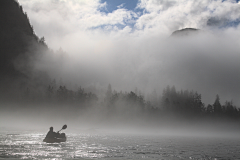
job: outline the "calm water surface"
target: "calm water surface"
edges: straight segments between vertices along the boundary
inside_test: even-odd
[[[169,160],[182,159],[205,160],[213,160],[240,159],[240,138],[202,138],[167,136],[136,136],[118,135],[96,134],[92,135],[88,134],[67,134],[67,142],[52,144],[47,144],[42,141],[45,136],[45,133],[27,132],[21,133],[14,135],[3,131],[0,135],[0,159],[129,159],[153,159],[160,160],[158,159]]]

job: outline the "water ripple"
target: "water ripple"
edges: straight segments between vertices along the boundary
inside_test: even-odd
[[[18,135],[0,134],[0,158],[23,159],[81,159],[141,159],[178,159],[209,160],[214,159],[218,160],[225,159],[240,159],[240,152],[239,154],[240,146],[240,139],[218,139],[190,138],[168,137],[156,137],[127,136],[105,135],[70,134],[68,134],[68,140],[64,143],[60,143],[48,144],[41,141],[46,136],[42,133],[24,133]]]

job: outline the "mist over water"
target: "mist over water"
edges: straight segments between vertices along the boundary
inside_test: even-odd
[[[154,115],[150,113],[133,108],[135,107],[126,106],[124,102],[118,103],[116,108],[112,110],[104,107],[107,85],[111,83],[113,90],[128,92],[138,89],[147,101],[152,99],[147,97],[155,90],[158,97],[161,97],[164,88],[168,85],[175,85],[178,90],[183,89],[192,89],[201,93],[203,102],[207,104],[213,104],[216,93],[221,95],[221,103],[225,100],[232,100],[238,107],[239,79],[239,54],[238,40],[234,35],[238,31],[232,30],[234,34],[226,30],[224,36],[220,35],[216,32],[202,31],[189,37],[156,37],[144,39],[140,37],[125,37],[125,42],[122,37],[117,39],[112,38],[110,44],[97,40],[94,45],[86,50],[81,50],[64,52],[60,55],[52,56],[45,53],[35,65],[36,68],[48,73],[51,78],[57,80],[57,85],[63,85],[74,91],[80,86],[84,87],[88,91],[95,93],[99,98],[97,102],[93,104],[88,104],[82,109],[75,109],[82,106],[77,104],[74,110],[71,104],[65,103],[52,104],[44,103],[2,104],[2,108],[6,108],[1,114],[1,126],[5,127],[16,128],[22,130],[46,130],[51,126],[61,127],[61,125],[66,123],[70,126],[69,131],[78,132],[99,132],[161,135],[210,136],[234,136],[238,134],[240,129],[236,122],[229,120],[212,120],[211,118],[204,120],[199,120],[194,117],[188,119],[173,113]]]
[[[0,107],[0,158],[20,158],[24,159],[59,158],[76,159],[80,158],[117,159],[232,159],[239,158],[240,108],[240,102],[239,98],[240,90],[239,84],[240,78],[240,47],[239,2],[227,1],[220,2],[196,1],[185,0],[168,2],[162,1],[139,0],[133,10],[126,9],[123,5],[118,6],[112,12],[106,12],[107,2],[96,0],[87,1],[45,0],[19,0],[22,7],[16,6],[25,17],[34,26],[28,25],[32,31],[32,38],[26,39],[26,44],[23,48],[24,52],[13,58],[13,77],[3,73],[11,79],[1,80]],[[65,123],[69,127],[63,131],[67,136],[67,141],[59,144],[47,144],[42,142],[50,127],[54,126],[54,131],[59,131]]]
[[[157,136],[171,136],[212,138],[216,137],[229,138],[239,138],[240,127],[238,121],[231,119],[209,117],[207,118],[185,118],[176,114],[163,113],[156,116],[152,114],[133,113],[129,113],[130,115],[123,114],[121,111],[112,113],[102,108],[92,107],[91,109],[81,110],[77,112],[69,111],[69,108],[59,108],[57,109],[50,105],[45,106],[35,105],[22,106],[18,104],[8,104],[10,109],[5,109],[1,114],[0,122],[1,130],[9,134],[13,134],[25,132],[40,132],[46,134],[50,126],[54,126],[54,131],[60,130],[63,124],[67,124],[68,128],[64,131],[67,135],[71,133],[78,134],[93,134],[122,135]],[[18,109],[15,107],[20,107],[23,109]]]

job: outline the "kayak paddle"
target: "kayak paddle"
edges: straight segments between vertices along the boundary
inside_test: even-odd
[[[62,129],[57,132],[60,132],[62,130],[66,129],[67,127],[66,123],[65,125],[63,125]]]

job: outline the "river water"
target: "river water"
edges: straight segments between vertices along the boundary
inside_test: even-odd
[[[23,132],[16,134],[10,134],[6,132],[0,132],[0,159],[110,159],[135,159],[153,159],[160,160],[158,159],[167,160],[187,159],[200,160],[217,160],[240,159],[240,138],[222,138],[220,137],[216,138],[177,136],[162,136],[132,135],[88,134],[84,133],[80,134],[71,134],[67,133],[67,142],[53,144],[49,144],[42,142],[45,135],[44,133],[39,133],[31,131],[33,132]]]

